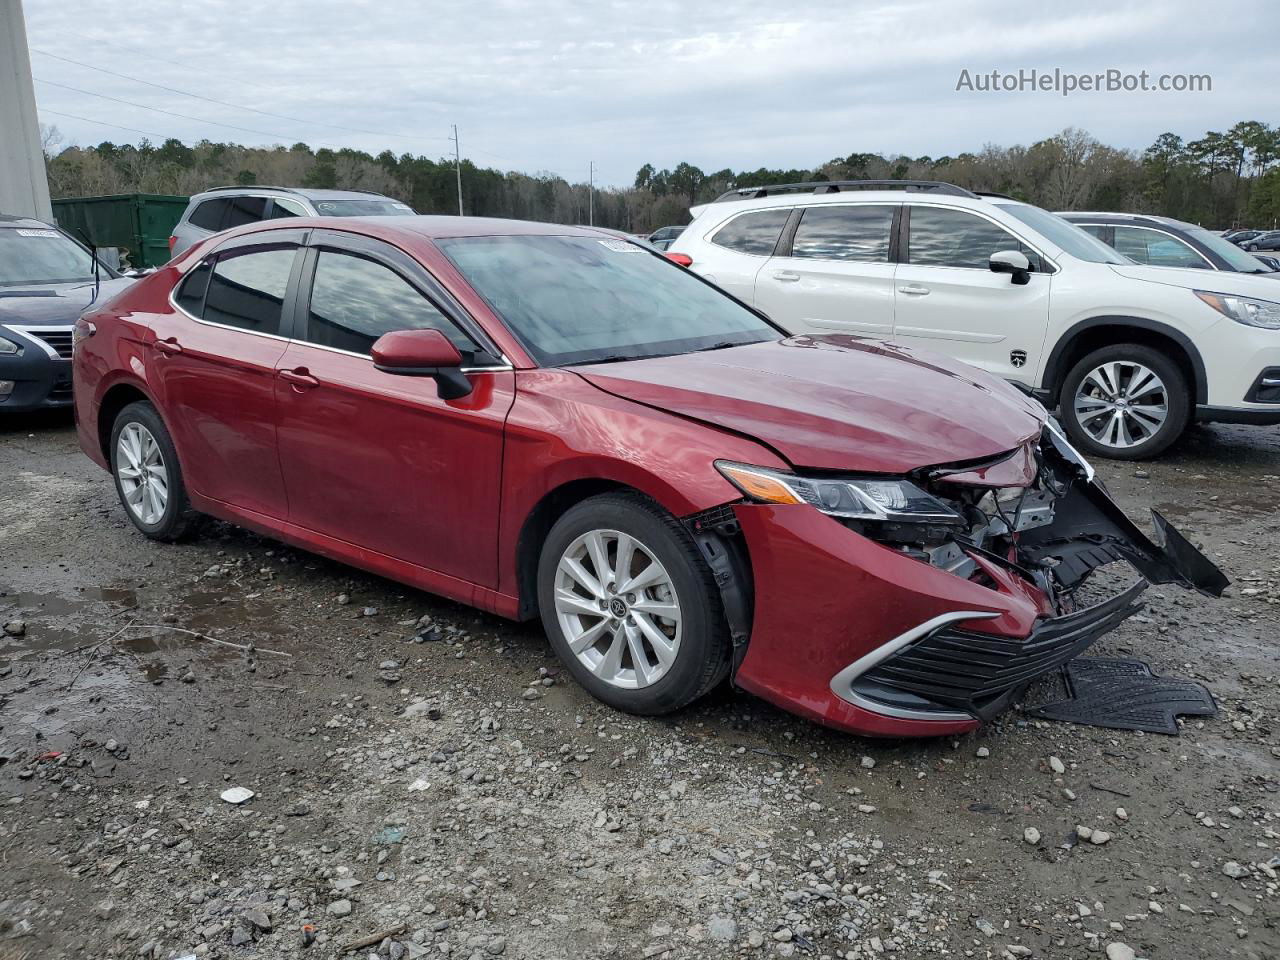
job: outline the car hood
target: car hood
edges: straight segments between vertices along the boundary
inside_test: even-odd
[[[1272,278],[1279,274],[1252,274],[1229,271],[1151,266],[1135,264],[1127,265],[1110,265],[1112,270],[1120,276],[1183,288],[1269,299],[1275,299],[1276,292]]]
[[[617,396],[755,438],[798,467],[873,473],[905,473],[921,467],[982,459],[1015,449],[1039,434],[1047,415],[1041,405],[1005,382],[966,365],[939,356],[846,335],[822,335],[651,359],[581,366],[573,368],[595,386]]]
[[[95,295],[95,284],[91,281],[80,281],[65,283],[22,285],[0,285],[0,324],[10,324],[40,326],[73,324],[84,309],[96,302],[105,301],[136,281],[129,278],[110,278],[102,281]]]

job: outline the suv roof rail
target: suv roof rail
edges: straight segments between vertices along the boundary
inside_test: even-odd
[[[854,190],[897,190],[940,193],[949,195],[976,198],[980,195],[961,187],[941,181],[880,179],[876,180],[849,180],[815,181],[740,188],[728,191],[717,198],[714,203],[738,199],[752,199],[790,192],[809,192],[821,194]]]
[[[285,187],[281,186],[257,184],[248,184],[244,185],[233,185],[213,187],[198,192],[204,193],[208,193],[224,191],[233,191],[272,190],[295,193],[300,192],[295,188]]]
[[[1015,200],[1017,199],[1006,194],[992,191],[972,191],[977,196],[983,198],[992,198],[1010,200]]]

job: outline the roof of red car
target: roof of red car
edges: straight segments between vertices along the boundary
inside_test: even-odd
[[[373,236],[390,237],[396,234],[409,234],[430,238],[508,235],[565,235],[598,236],[605,231],[593,227],[565,225],[521,220],[464,216],[426,215],[409,216],[335,217],[311,217],[264,221],[242,229],[236,232],[251,232],[260,229],[308,227],[338,229],[358,224]]]

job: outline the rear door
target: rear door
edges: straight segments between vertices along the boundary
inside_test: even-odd
[[[847,333],[885,339],[893,333],[895,301],[894,284],[897,266],[892,257],[892,240],[900,204],[822,204],[803,208],[779,245],[778,253],[756,275],[756,305],[791,333]]]
[[[155,315],[150,373],[158,384],[162,410],[181,456],[186,483],[197,495],[273,519],[284,519],[288,511],[276,443],[276,366],[287,345],[282,319],[292,309],[305,231],[283,230],[241,238],[224,245],[190,271],[173,293],[174,313]]]
[[[911,203],[904,208],[904,246],[895,279],[894,340],[950,355],[1007,379],[1027,380],[1029,371],[1038,370],[1047,329],[1052,264],[993,219],[974,211]],[[1010,274],[990,271],[989,258],[993,253],[1012,250],[1024,253],[1034,268],[1026,284],[1013,283]]]
[[[395,246],[339,231],[315,231],[302,274],[293,341],[277,363],[276,391],[280,412],[280,451],[292,522],[311,531],[472,583],[495,588],[503,429],[514,395],[514,375],[509,366],[493,361],[487,340],[421,265]],[[434,379],[379,372],[369,356],[373,343],[385,332],[423,328],[441,329],[474,366],[466,367],[474,392],[458,400],[441,400]]]
[[[756,276],[774,251],[791,214],[791,208],[772,207],[737,214],[717,227],[695,247],[681,243],[691,232],[700,229],[696,220],[672,246],[673,251],[684,252],[685,245],[696,250],[691,269],[744,302],[753,303],[756,293]]]

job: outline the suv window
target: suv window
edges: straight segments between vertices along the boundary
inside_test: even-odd
[[[310,215],[302,206],[294,201],[281,198],[273,198],[271,212],[268,219],[276,219],[306,216]]]
[[[1193,268],[1207,268],[1209,265],[1204,257],[1186,243],[1162,232],[1142,227],[1116,225],[1114,229],[1114,246],[1119,252],[1140,264]]]
[[[264,218],[267,198],[254,196],[231,197],[228,214],[222,229],[228,229],[247,224],[259,222]]]
[[[192,212],[189,222],[195,226],[212,231],[219,230],[229,202],[227,198],[217,198],[201,202]]]
[[[397,273],[384,265],[357,256],[321,250],[318,256],[309,307],[305,340],[318,345],[368,355],[375,341],[387,332],[414,329],[437,329],[446,335],[460,351],[474,351],[477,346],[428,300]]]
[[[891,231],[895,207],[891,205],[840,206],[814,206],[805,209],[795,234],[791,256],[799,258],[866,262],[888,262]]]
[[[737,216],[719,229],[711,238],[711,242],[738,252],[761,256],[770,256],[791,212],[790,207],[750,212]]]
[[[260,333],[278,334],[280,330],[282,305],[296,251],[290,248],[255,251],[220,257],[213,267],[201,316],[206,321]]]
[[[936,207],[912,206],[910,210],[910,224],[907,262],[913,264],[970,268],[988,270],[990,254],[1007,250],[1017,250],[1027,255],[1035,269],[1040,260],[1032,250],[1004,229],[979,216],[963,211]]]

